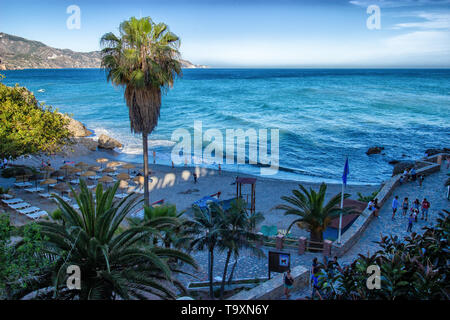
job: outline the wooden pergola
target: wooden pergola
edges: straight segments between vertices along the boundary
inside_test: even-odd
[[[250,208],[250,213],[253,214],[255,213],[255,206],[256,198],[255,194],[256,178],[247,178],[237,177],[236,180],[236,197],[238,198],[242,198],[242,186],[245,185],[251,185],[251,191]]]

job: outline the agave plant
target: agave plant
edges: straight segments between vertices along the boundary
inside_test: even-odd
[[[141,240],[157,234],[159,225],[149,224],[125,228],[121,225],[126,216],[141,202],[132,194],[119,201],[113,199],[120,183],[104,191],[102,185],[98,184],[94,195],[87,187],[84,181],[80,180],[80,193],[73,192],[80,211],[75,210],[71,205],[56,195],[65,225],[45,221],[39,222],[43,235],[49,239],[45,251],[57,260],[53,268],[47,270],[41,275],[28,281],[33,282],[33,287],[41,289],[32,293],[31,297],[38,298],[71,299],[134,299],[159,298],[168,299],[176,297],[176,289],[184,290],[183,285],[172,276],[179,271],[167,261],[172,257],[196,267],[195,261],[187,254],[177,250],[148,245],[143,246]],[[81,286],[80,290],[66,288],[67,268],[72,265],[79,266],[81,273]],[[170,225],[171,221],[160,221],[161,224]]]

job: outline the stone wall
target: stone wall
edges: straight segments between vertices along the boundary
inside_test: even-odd
[[[229,298],[229,300],[263,300],[278,299],[283,296],[284,292],[283,279],[283,274],[279,274],[274,277],[248,291],[242,291],[235,295]],[[354,222],[350,228],[345,232],[341,238],[341,244],[337,244],[337,241],[333,242],[332,255],[342,256],[359,240],[373,218],[373,215],[366,209]],[[416,162],[418,168],[417,175],[428,175],[440,170],[440,164],[437,164],[437,158],[441,155],[443,160],[447,154],[438,154],[433,156],[424,158]],[[399,184],[400,174],[393,177],[384,184],[377,196],[380,207],[384,205]],[[293,268],[291,272],[295,280],[293,290],[299,290],[305,287],[308,283],[310,273],[308,268],[301,265]]]
[[[338,244],[336,240],[333,244],[332,255],[336,255],[339,257],[343,255],[359,240],[369,224],[372,220],[374,218],[367,208],[355,221],[352,225],[341,237],[341,244]],[[425,176],[431,174],[440,170],[440,164],[437,164],[437,160],[440,155],[442,159],[443,157],[449,154],[440,154],[424,158],[420,160],[416,161],[417,167],[417,175],[423,175]],[[384,205],[399,184],[400,174],[398,174],[387,181],[376,197],[381,208]]]
[[[283,274],[278,274],[269,280],[268,280],[262,284],[255,287],[247,291],[243,290],[227,299],[229,300],[268,300],[279,299],[284,293],[283,278]],[[291,269],[291,274],[294,278],[294,282],[292,291],[298,290],[308,285],[309,275],[309,270],[303,266],[298,266]]]

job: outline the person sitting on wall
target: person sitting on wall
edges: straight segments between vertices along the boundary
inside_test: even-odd
[[[417,177],[417,173],[414,167],[410,170],[412,171],[410,173],[412,181],[416,181]]]

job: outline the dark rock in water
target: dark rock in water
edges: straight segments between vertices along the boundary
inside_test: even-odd
[[[394,165],[393,172],[392,176],[403,173],[405,169],[409,169],[415,166],[415,162],[411,161],[402,161]]]
[[[402,157],[407,157],[407,155],[406,154],[402,154]]]
[[[399,160],[392,160],[388,162],[389,164],[394,165],[400,162]]]
[[[376,147],[370,147],[366,153],[367,155],[376,154],[380,154],[383,149],[384,151],[384,147],[374,146]]]
[[[430,148],[431,149],[427,149],[425,152],[428,156],[432,156],[441,153],[446,153],[450,152],[450,149],[448,148],[440,148],[442,149],[436,148]]]

